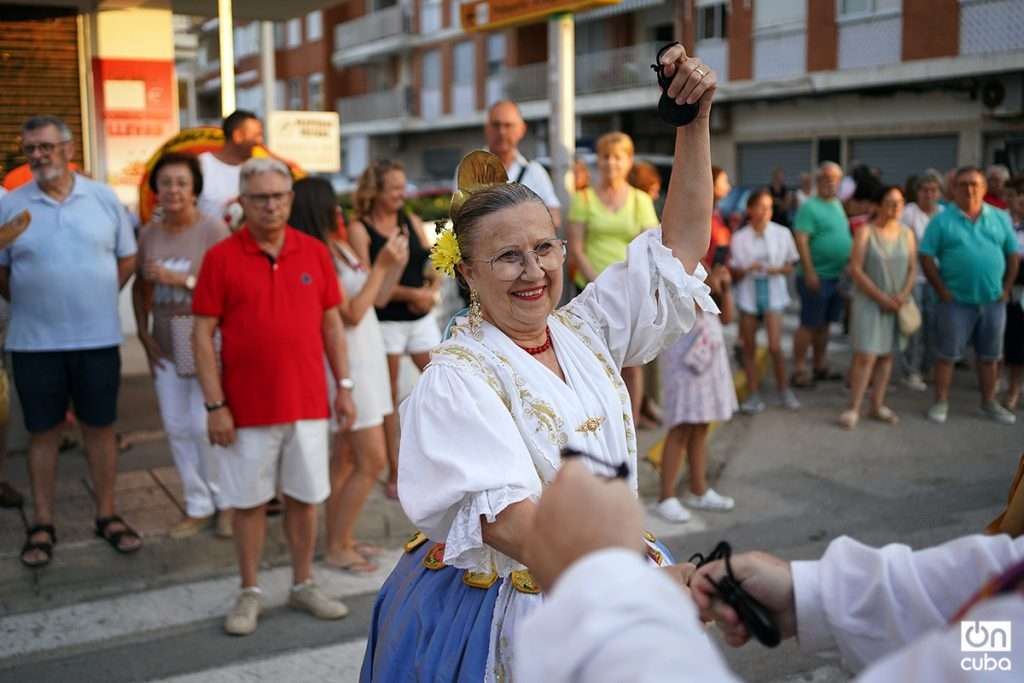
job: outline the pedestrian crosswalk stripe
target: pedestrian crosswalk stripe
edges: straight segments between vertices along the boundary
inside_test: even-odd
[[[134,593],[52,609],[8,616],[0,621],[0,659],[83,645],[192,623],[223,616],[230,607],[238,591],[238,578],[231,576]],[[325,568],[316,568],[315,578],[328,595],[342,597],[377,592],[402,553],[396,548],[377,558],[380,568],[371,574],[359,575],[344,573]],[[260,585],[264,593],[264,607],[270,608],[285,604],[291,579],[291,569],[287,566],[261,572]]]
[[[354,681],[358,679],[366,644],[365,638],[340,644],[319,648],[294,651],[284,655],[261,660],[252,660],[227,666],[159,680],[153,683],[237,683],[241,681],[258,681],[298,683],[321,683],[325,681]]]

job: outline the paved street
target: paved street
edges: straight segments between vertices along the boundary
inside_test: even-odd
[[[388,572],[359,578],[319,568],[318,576],[332,594],[343,596],[353,611],[343,622],[321,623],[283,607],[289,577],[284,544],[276,530],[266,551],[269,567],[262,577],[269,602],[256,635],[241,639],[223,635],[220,622],[236,587],[231,545],[206,534],[184,541],[168,541],[163,531],[180,513],[180,492],[164,444],[149,433],[158,426],[144,376],[125,380],[124,423],[141,440],[123,455],[120,503],[127,517],[148,531],[146,548],[137,556],[119,557],[89,535],[90,501],[82,455],[71,450],[61,459],[61,538],[53,565],[36,574],[22,568],[16,559],[24,528],[17,512],[0,510],[0,681],[281,681],[352,681],[358,674],[374,594]],[[815,558],[832,538],[847,533],[872,544],[899,541],[921,546],[979,530],[998,512],[1024,441],[1024,426],[1000,427],[979,417],[972,373],[959,371],[948,425],[937,428],[922,418],[929,397],[894,388],[890,405],[905,418],[897,428],[865,420],[855,433],[844,432],[833,425],[845,398],[839,384],[800,393],[806,409],[796,414],[774,408],[754,418],[740,417],[717,431],[712,445],[714,486],[739,501],[733,513],[696,515],[692,522],[676,528],[651,518],[650,527],[681,558],[710,550],[719,539],[728,539],[737,550],[763,547],[788,558]],[[842,681],[848,678],[835,661],[801,656],[790,643],[773,652],[754,645],[725,653],[738,674],[751,681]],[[393,548],[383,565],[392,565],[410,528],[397,505],[375,493],[361,526],[363,536]],[[12,457],[9,474],[22,490],[27,490],[23,455]],[[642,490],[649,505],[657,476],[647,464],[642,469]],[[642,446],[649,449],[662,435],[645,431]]]

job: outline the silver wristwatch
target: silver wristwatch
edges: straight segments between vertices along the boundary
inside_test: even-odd
[[[346,377],[338,380],[338,388],[343,389],[350,391],[354,389],[355,385],[354,381],[350,377]]]

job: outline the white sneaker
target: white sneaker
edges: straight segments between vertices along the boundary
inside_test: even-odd
[[[678,498],[673,497],[664,500],[658,503],[655,509],[657,514],[667,521],[674,523],[683,523],[689,521],[690,517],[690,512],[683,507]]]
[[[748,415],[754,415],[764,411],[766,406],[759,394],[755,393],[749,396],[739,407],[740,411]]]
[[[1013,412],[1009,411],[996,400],[986,401],[983,407],[984,413],[992,420],[1001,424],[1012,425],[1016,423],[1016,417]]]
[[[927,413],[927,418],[931,421],[938,424],[942,424],[946,423],[948,416],[948,411],[949,407],[947,401],[938,401],[931,406]]]
[[[318,619],[333,620],[342,618],[348,615],[349,610],[345,604],[338,600],[328,597],[310,578],[303,583],[292,587],[289,592],[288,605],[292,608],[308,612]]]
[[[691,493],[687,494],[684,500],[687,506],[693,508],[715,511],[725,511],[732,510],[735,505],[734,499],[718,494],[713,488],[708,488],[703,496],[697,496]]]
[[[795,411],[800,409],[802,405],[791,389],[787,388],[781,392],[780,391],[779,398],[781,403],[786,409]]]
[[[903,379],[901,383],[904,387],[913,391],[924,392],[928,390],[928,386],[924,381],[920,374],[914,373]]]
[[[244,636],[253,633],[256,629],[261,608],[261,591],[257,588],[249,588],[242,591],[237,598],[234,605],[226,616],[223,629],[230,635]]]

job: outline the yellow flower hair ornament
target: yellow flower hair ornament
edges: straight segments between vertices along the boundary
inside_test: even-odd
[[[461,250],[453,228],[450,223],[447,227],[439,229],[437,239],[430,252],[430,260],[435,269],[449,277],[455,277],[455,268],[462,260]]]

